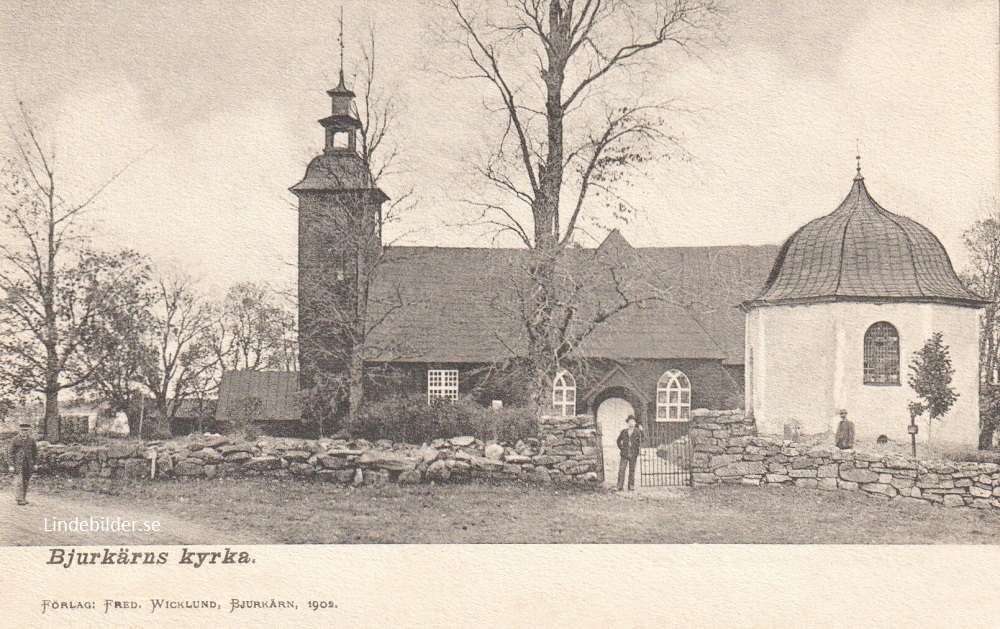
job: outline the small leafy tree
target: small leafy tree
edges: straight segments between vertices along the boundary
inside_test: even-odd
[[[948,347],[942,343],[942,333],[936,331],[919,351],[915,353],[909,366],[910,372],[907,382],[921,400],[910,403],[909,408],[912,418],[920,417],[926,412],[929,418],[928,430],[933,419],[939,419],[949,411],[959,396],[956,390],[950,386],[954,375]]]

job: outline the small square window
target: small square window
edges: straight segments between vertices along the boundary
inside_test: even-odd
[[[458,370],[442,370],[428,370],[428,381],[427,389],[429,402],[435,399],[440,399],[457,400],[459,395],[458,380]]]

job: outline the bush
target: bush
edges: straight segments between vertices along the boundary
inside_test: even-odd
[[[384,439],[414,444],[458,436],[472,436],[485,441],[491,440],[513,443],[520,439],[537,437],[538,428],[537,419],[527,408],[508,408],[500,409],[484,408],[467,397],[454,401],[438,400],[429,404],[425,396],[419,395],[396,395],[365,405],[354,424],[346,427],[353,436],[371,440]]]

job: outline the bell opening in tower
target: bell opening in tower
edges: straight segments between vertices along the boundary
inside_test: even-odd
[[[343,131],[333,133],[333,141],[332,145],[334,149],[346,149],[350,148],[350,136],[349,132]]]

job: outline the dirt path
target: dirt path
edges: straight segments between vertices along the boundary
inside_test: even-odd
[[[248,533],[237,533],[228,528],[181,519],[166,512],[126,505],[118,498],[94,495],[92,500],[81,500],[78,494],[71,499],[49,488],[33,488],[28,493],[28,506],[18,506],[15,501],[13,486],[9,485],[0,490],[0,545],[9,546],[182,544],[241,543],[266,543]],[[138,531],[104,531],[90,532],[54,531],[54,520],[69,521],[76,519],[85,520],[106,518],[137,523]],[[158,530],[141,530],[147,522],[151,525],[154,521],[159,523]]]

